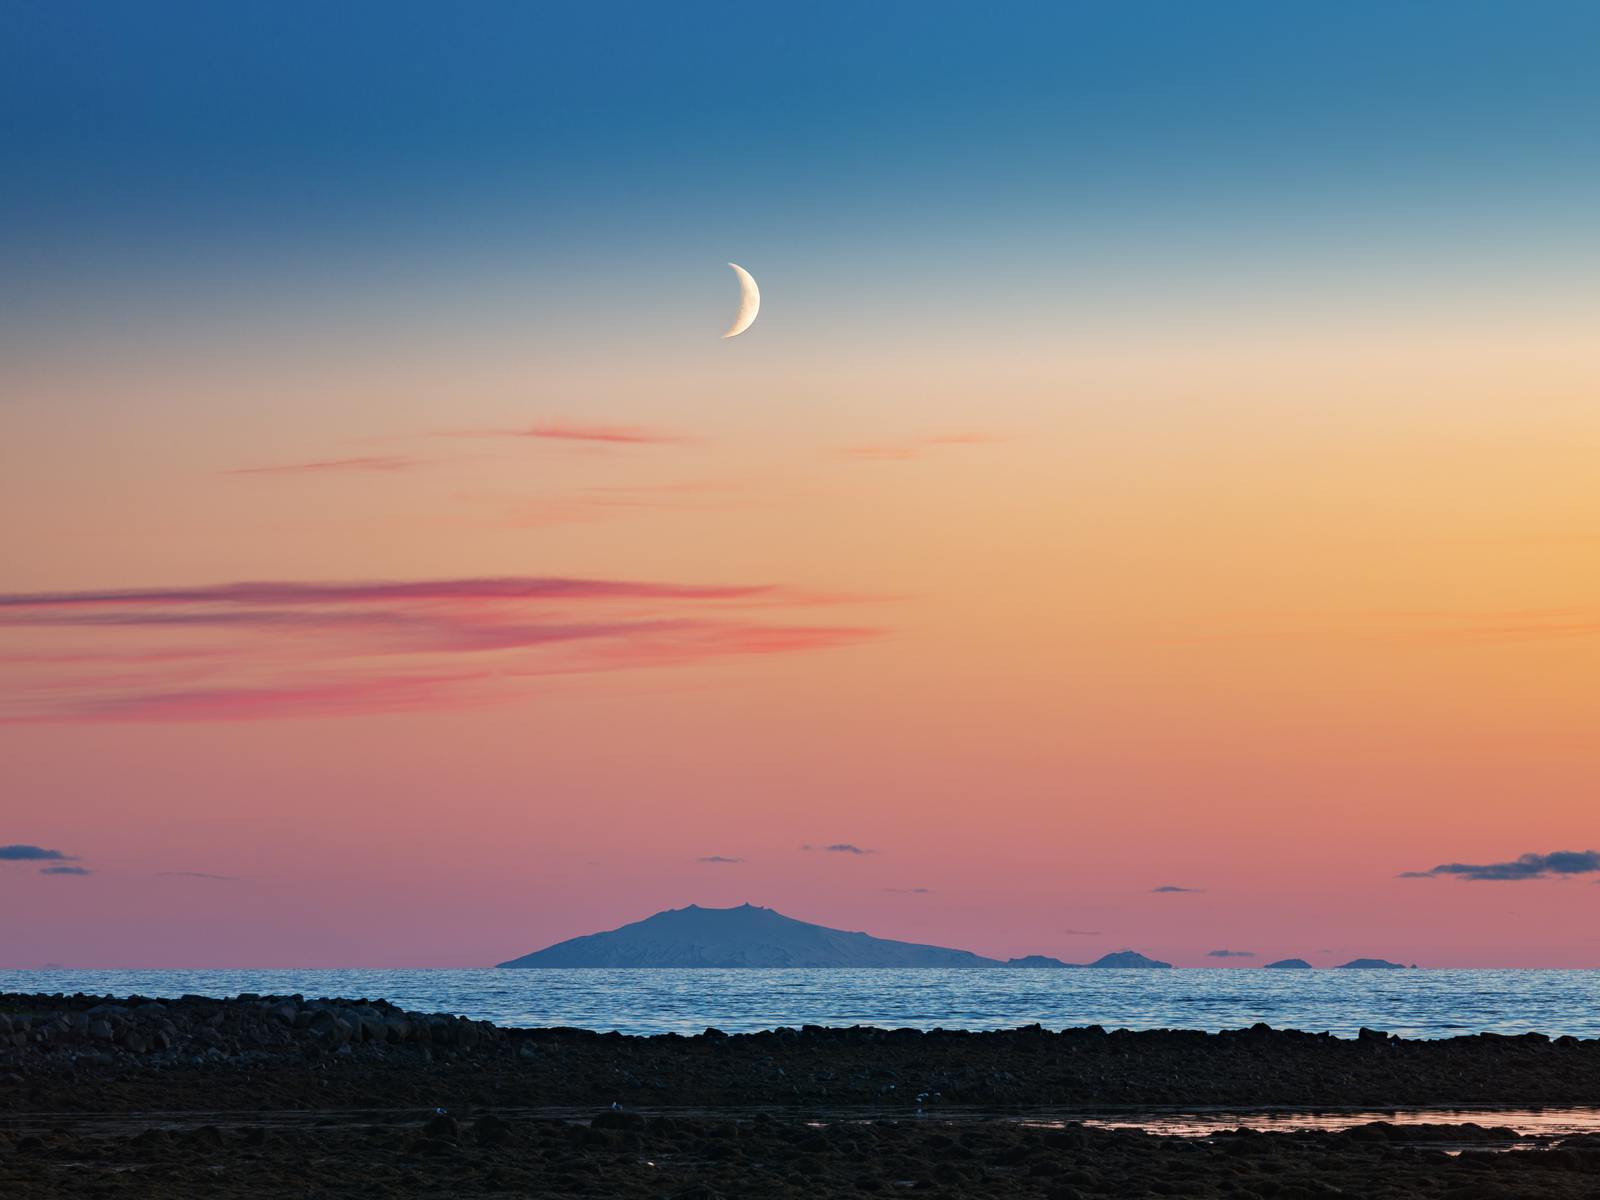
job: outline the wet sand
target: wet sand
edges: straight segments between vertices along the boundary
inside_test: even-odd
[[[564,1030],[516,1031],[370,1004],[280,998],[162,1001],[0,995],[0,1196],[539,1196],[712,1197],[904,1194],[947,1196],[1274,1196],[1600,1197],[1600,1135],[1524,1137],[1480,1111],[1471,1123],[1416,1125],[1370,1121],[1340,1132],[1253,1133],[1206,1127],[1204,1137],[1159,1136],[1077,1123],[1059,1108],[1132,1112],[1157,1106],[1566,1105],[1600,1102],[1600,1044],[1572,1039],[1470,1038],[1415,1043],[1375,1035],[1350,1041],[1261,1029],[1230,1034],[1017,1031],[976,1034],[821,1029],[740,1036],[629,1038]]]

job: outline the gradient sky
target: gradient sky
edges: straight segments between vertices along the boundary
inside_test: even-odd
[[[812,921],[981,951],[1083,959],[1128,946],[1189,966],[1376,955],[1428,965],[1600,966],[1600,859],[1515,859],[1600,846],[1600,71],[1600,11],[1585,3],[846,5],[34,3],[0,8],[0,961],[0,966],[479,965],[677,905],[757,902]],[[730,258],[761,281],[763,314],[746,336],[720,341],[737,299]]]

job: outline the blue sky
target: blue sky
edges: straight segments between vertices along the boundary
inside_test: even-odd
[[[1371,290],[1376,277],[1436,277],[1440,291],[1532,274],[1535,291],[1592,264],[1587,215],[1600,203],[1600,73],[1593,70],[1600,11],[1586,4],[1041,4],[1037,5],[257,4],[14,3],[0,13],[0,241],[12,263],[0,310],[36,330],[169,308],[181,320],[269,321],[305,309],[307,281],[335,279],[332,297],[444,294],[462,320],[480,320],[535,275],[540,295],[603,303],[597,279],[625,270],[649,306],[672,299],[652,281],[682,278],[686,264],[739,256],[785,272],[790,295],[835,293],[843,270],[879,304],[957,317],[940,288],[959,284],[978,311],[1011,294],[1049,302],[1087,278],[1096,294],[1250,291],[1309,274],[1325,289]]]
[[[795,213],[818,207],[843,214],[950,204],[1005,213],[1032,203],[1128,204],[1128,179],[1144,175],[1176,213],[1185,194],[1251,206],[1251,194],[1305,180],[1359,198],[1373,179],[1425,203],[1428,180],[1514,191],[1528,177],[1592,179],[1600,84],[1593,66],[1600,12],[1587,4],[1348,4],[774,5],[287,3],[117,5],[62,2],[10,4],[0,16],[0,95],[10,119],[3,143],[4,210],[51,227],[238,221],[261,228],[354,217],[375,201],[418,222],[528,208],[568,221],[627,222],[653,210],[720,202],[729,220],[749,202]]]

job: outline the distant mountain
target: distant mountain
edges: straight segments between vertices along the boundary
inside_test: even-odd
[[[864,933],[841,931],[789,918],[772,910],[747,904],[732,908],[704,908],[696,905],[665,911],[614,930],[574,938],[497,965],[503,968],[742,968],[945,967],[1166,968],[1171,966],[1129,950],[1108,954],[1090,964],[1073,964],[1038,954],[1004,962],[961,950],[876,938]]]
[[[1405,965],[1378,958],[1358,958],[1339,965],[1338,969],[1405,969]]]
[[[864,933],[840,931],[790,918],[769,909],[746,904],[735,908],[703,908],[696,905],[662,912],[611,931],[574,938],[497,965],[506,968],[631,967],[677,968],[780,967],[812,968],[845,967],[996,967],[1002,963],[967,951],[875,938]]]
[[[1296,958],[1290,958],[1265,964],[1263,969],[1313,969],[1311,964],[1304,959]]]

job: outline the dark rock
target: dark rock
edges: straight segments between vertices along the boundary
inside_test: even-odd
[[[612,1110],[601,1112],[590,1120],[591,1128],[603,1130],[637,1130],[646,1127],[646,1118],[636,1113]]]
[[[203,1125],[189,1132],[185,1137],[185,1142],[192,1145],[210,1148],[220,1147],[223,1143],[224,1139],[221,1129],[214,1125]]]
[[[490,1114],[477,1118],[473,1123],[472,1128],[473,1136],[479,1145],[490,1147],[502,1146],[511,1140],[512,1126],[507,1122]]]
[[[428,1138],[454,1141],[458,1139],[460,1131],[459,1123],[456,1118],[448,1113],[436,1113],[425,1122],[422,1128],[423,1135]]]

